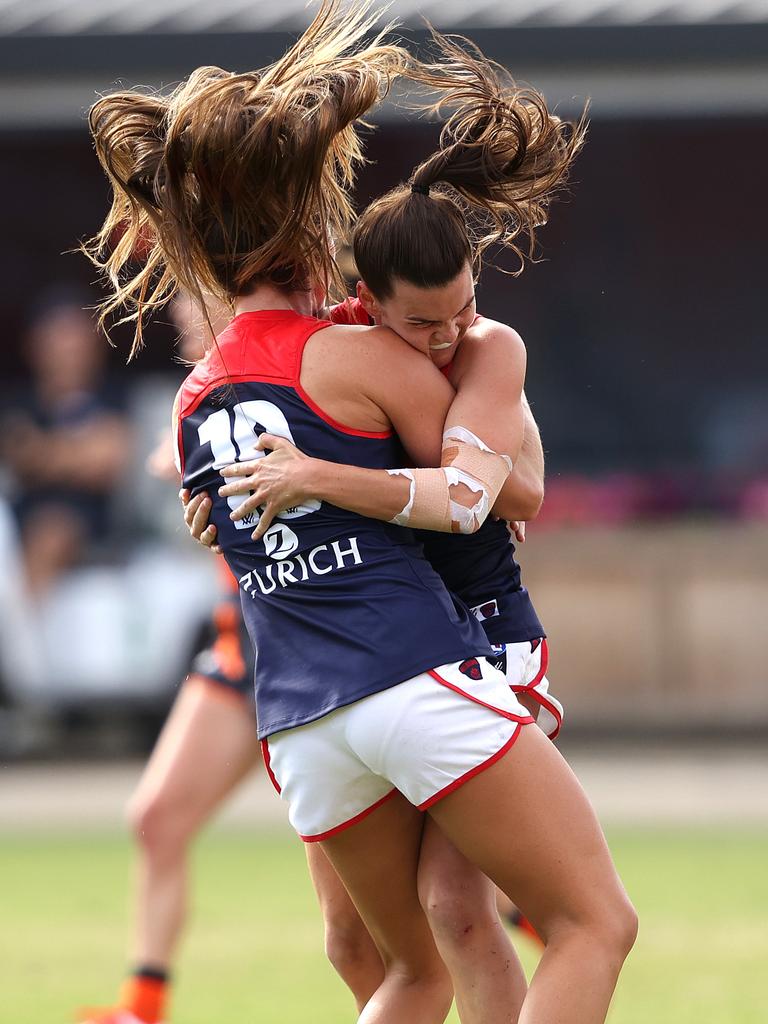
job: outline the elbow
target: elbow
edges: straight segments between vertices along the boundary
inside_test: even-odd
[[[528,522],[532,521],[538,516],[544,500],[544,487],[543,482],[537,481],[527,488],[523,503],[525,510],[525,516],[519,517]]]

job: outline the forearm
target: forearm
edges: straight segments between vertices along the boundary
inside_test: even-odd
[[[313,459],[308,461],[306,489],[307,495],[367,517],[387,521],[392,521],[409,501],[410,483],[406,477],[390,475],[386,470],[374,470]]]
[[[361,514],[417,529],[456,533],[473,533],[482,525],[512,468],[510,459],[491,450],[468,429],[454,426],[446,431],[440,468],[427,469],[367,470],[307,460],[306,467],[310,474],[316,473],[316,481],[310,489],[315,496]]]
[[[544,454],[538,426],[524,397],[525,419],[525,427],[523,440],[514,469],[505,483],[493,509],[494,514],[500,518],[511,520],[531,521],[539,512],[544,496],[544,479],[545,475]]]

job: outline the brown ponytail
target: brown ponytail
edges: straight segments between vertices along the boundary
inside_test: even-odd
[[[385,93],[407,59],[401,48],[384,43],[385,30],[364,43],[378,17],[369,0],[342,11],[340,0],[324,0],[316,17],[299,41],[276,63],[262,71],[236,75],[218,68],[199,68],[169,98],[158,128],[137,132],[134,113],[154,101],[136,92],[106,97],[94,106],[90,121],[98,156],[114,187],[113,207],[100,233],[86,248],[92,260],[107,274],[113,292],[102,308],[102,319],[118,308],[127,307],[126,320],[136,321],[133,354],[140,345],[144,314],[163,304],[180,285],[204,306],[204,291],[228,302],[264,281],[291,289],[344,286],[334,260],[334,242],[347,233],[353,216],[349,193],[362,152],[355,124]],[[150,247],[145,266],[133,274],[129,265],[137,241],[148,234]],[[116,249],[110,251],[109,242],[120,223],[124,234]]]
[[[485,251],[494,244],[512,250],[519,260],[518,274],[535,252],[536,229],[546,224],[549,204],[565,183],[571,166],[584,141],[587,126],[584,114],[575,125],[551,114],[542,95],[532,88],[520,88],[503,68],[485,58],[476,46],[462,37],[446,37],[433,30],[432,37],[439,54],[434,62],[413,61],[407,76],[440,96],[425,108],[439,114],[447,106],[455,108],[443,126],[438,150],[414,170],[408,185],[399,187],[372,204],[359,219],[354,236],[355,259],[361,276],[377,298],[389,298],[396,277],[424,287],[440,286],[455,278],[467,261],[479,273]]]

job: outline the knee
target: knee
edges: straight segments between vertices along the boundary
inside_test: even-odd
[[[454,989],[450,973],[436,952],[431,959],[422,959],[417,964],[398,961],[388,964],[386,971],[386,982],[393,983],[400,989],[409,993],[409,998],[424,1009],[429,1008],[429,1013],[442,1020],[449,1014],[454,998]]]
[[[188,839],[180,825],[173,808],[159,796],[154,796],[147,799],[137,798],[130,803],[127,812],[128,821],[136,843],[148,854],[154,856],[172,855],[184,846]]]
[[[439,879],[430,881],[420,886],[419,897],[430,927],[440,949],[444,951],[454,948],[461,950],[475,942],[479,933],[495,923],[496,917],[482,901],[477,899],[477,894],[466,890],[459,884],[451,885]]]
[[[612,947],[623,962],[629,954],[633,947],[637,938],[639,925],[637,912],[626,894],[622,893],[620,897],[615,900],[608,916],[606,932]]]
[[[571,920],[566,925],[567,930],[576,929],[584,940],[593,949],[597,948],[602,951],[604,959],[618,970],[633,948],[638,932],[638,919],[636,911],[624,892],[616,894],[613,898],[606,898],[598,908],[586,920],[576,924]]]
[[[383,969],[381,959],[374,943],[361,919],[356,913],[338,913],[325,919],[325,950],[327,958],[338,974],[345,980],[356,977],[362,972],[368,970],[381,974]]]

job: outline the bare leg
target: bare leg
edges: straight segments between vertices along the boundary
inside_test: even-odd
[[[425,916],[419,903],[417,889],[417,868],[424,817],[401,797],[396,796],[385,803],[361,822],[322,843],[328,858],[342,879],[379,951],[385,967],[384,979],[367,1003],[359,1018],[360,1024],[442,1024],[448,1014],[452,999],[450,980],[437,951]]]
[[[384,966],[379,952],[338,875],[318,843],[307,843],[306,848],[308,865],[324,919],[326,955],[335,969],[352,992],[359,1014],[384,980]]]
[[[621,966],[633,944],[637,926],[635,913],[617,876],[596,817],[580,785],[559,753],[537,728],[523,727],[521,736],[506,756],[431,807],[430,814],[463,854],[490,876],[525,913],[547,945],[522,1007],[518,1024],[603,1024]]]
[[[419,869],[419,895],[441,955],[451,975],[461,1024],[516,1024],[528,986],[521,964],[497,913],[495,897],[496,887],[447,840],[431,818],[425,826]]]
[[[260,755],[253,714],[247,703],[224,691],[220,697],[214,685],[194,676],[183,685],[131,802],[129,814],[139,848],[136,934],[134,956],[137,963],[166,970],[173,956],[186,918],[188,852],[192,840],[219,804],[256,763]]]

